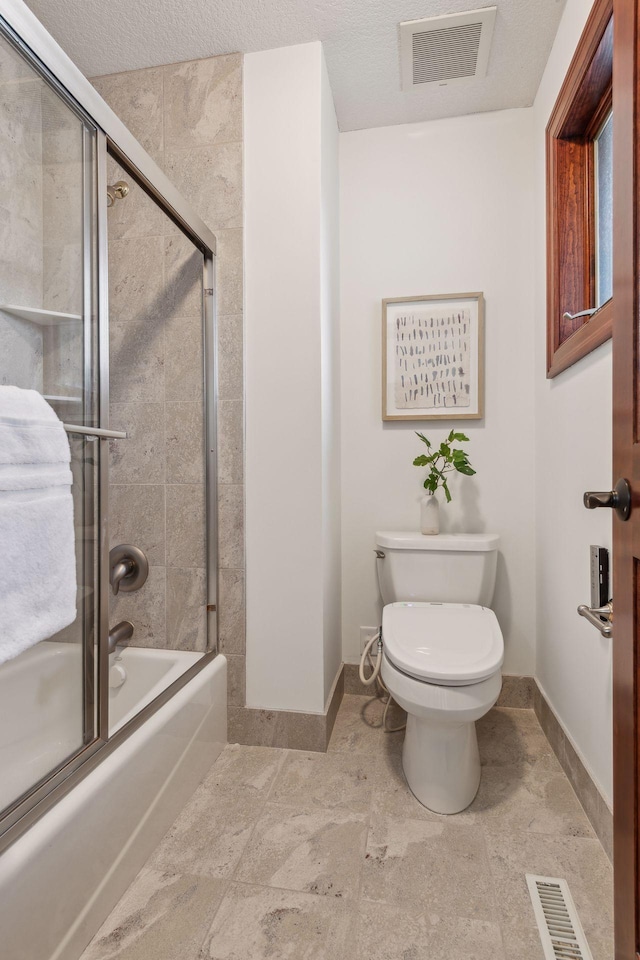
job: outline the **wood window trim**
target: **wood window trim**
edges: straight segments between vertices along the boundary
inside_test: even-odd
[[[613,0],[596,0],[588,19],[546,128],[547,230],[547,378],[553,378],[610,338],[612,330],[613,301],[609,300],[588,319],[566,320],[562,314],[579,312],[595,304],[595,264],[593,140],[611,107],[613,48]]]

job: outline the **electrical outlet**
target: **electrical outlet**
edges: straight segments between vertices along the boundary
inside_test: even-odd
[[[360,652],[363,653],[366,645],[372,636],[376,636],[378,632],[379,628],[378,627],[374,627],[360,626]]]

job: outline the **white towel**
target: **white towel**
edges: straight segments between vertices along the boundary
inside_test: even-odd
[[[76,569],[69,443],[63,426],[50,406],[37,391],[0,385],[0,663],[13,658],[36,643],[51,636],[76,619]]]

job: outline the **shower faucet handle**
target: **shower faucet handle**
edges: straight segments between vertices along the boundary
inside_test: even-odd
[[[146,581],[148,574],[148,561],[146,556],[140,548],[129,544],[122,544],[113,548],[109,553],[110,571],[110,582],[114,596],[121,591],[128,592],[140,589]]]

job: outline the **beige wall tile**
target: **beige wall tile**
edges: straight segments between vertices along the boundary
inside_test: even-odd
[[[176,234],[164,239],[164,280],[167,314],[171,316],[202,319],[203,273],[203,255],[197,250],[189,239],[181,234]]]
[[[227,676],[228,690],[228,703],[238,707],[245,707],[245,656],[227,655],[228,672]]]
[[[243,483],[244,471],[244,408],[241,400],[235,401],[220,401],[218,408],[218,476],[220,483],[227,484]]]
[[[206,579],[206,570],[199,568],[182,569],[168,567],[166,577],[166,622],[167,648],[174,649],[205,652],[207,648]]]
[[[220,400],[243,400],[243,318],[241,314],[229,316],[222,315],[218,316],[218,387]]]
[[[144,551],[151,565],[165,566],[165,489],[163,485],[140,484],[130,485],[111,484],[109,491],[110,547],[123,543],[132,543]]]
[[[200,484],[182,484],[180,485],[167,485],[166,490],[167,561],[167,567],[205,567],[205,504],[204,487]]]
[[[187,319],[180,317],[171,317],[166,320],[164,337],[165,347],[165,400],[170,401],[202,401],[203,395],[203,326],[201,317],[194,319]]]
[[[222,569],[219,572],[218,630],[219,638],[219,651],[227,655],[245,655],[245,611],[244,570]]]
[[[167,648],[166,621],[166,592],[165,567],[150,566],[147,581],[139,590],[129,593],[121,592],[116,596],[111,595],[109,603],[110,615],[110,626],[122,620],[129,620],[134,624],[134,631],[130,645],[160,648]]]
[[[236,569],[244,567],[244,488],[240,485],[220,484],[218,491],[218,505],[219,567]]]
[[[125,323],[111,321],[109,330],[110,340],[110,393],[112,402],[161,402],[164,398],[164,332],[161,322],[150,323],[145,320],[138,320]]]
[[[242,54],[231,54],[171,65],[164,68],[165,102],[165,135],[167,148],[209,145],[218,142],[240,141],[242,137]]]
[[[172,401],[165,404],[167,474],[167,482],[171,484],[203,484],[205,477],[205,435],[204,412],[201,402],[193,402]]]
[[[162,210],[115,160],[109,156],[107,163],[107,182],[112,184],[120,180],[127,182],[129,189],[128,197],[116,201],[107,211],[108,235],[110,240],[135,238],[162,235],[165,231],[167,217]]]
[[[172,181],[192,205],[214,233],[226,228],[238,228],[242,226],[242,143],[226,143],[221,145],[186,149],[174,148],[166,151],[165,160],[166,172]]]
[[[144,321],[154,324],[167,315],[167,301],[164,280],[164,237],[146,237],[143,238],[111,240],[109,244],[109,305],[111,322]]]
[[[219,313],[224,315],[231,314],[241,314],[243,309],[243,231],[239,229],[221,229],[216,231],[217,243],[217,270],[216,274],[217,284],[216,296]]]
[[[163,147],[163,70],[160,66],[94,78],[90,81],[98,92],[130,130],[152,157],[161,165]]]
[[[111,403],[110,408],[110,429],[126,431],[127,441],[117,440],[109,441],[109,454],[110,482],[116,484],[149,483],[153,484],[164,483],[166,470],[165,434],[163,419],[164,405],[160,403]]]

